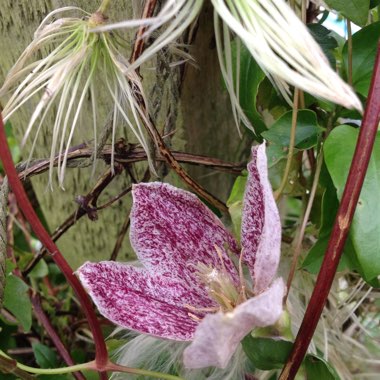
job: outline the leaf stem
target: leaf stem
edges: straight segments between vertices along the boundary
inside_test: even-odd
[[[18,378],[24,380],[34,380],[34,377],[28,373],[21,369],[17,367],[17,362],[6,355],[2,356],[2,352],[0,352],[0,371],[11,374],[15,375]]]
[[[296,375],[305,355],[323,310],[338,266],[349,231],[370,159],[377,132],[380,116],[380,42],[379,45],[366,107],[354,155],[340,204],[320,271],[308,306],[290,355],[278,380],[293,380]]]
[[[300,91],[297,87],[294,92],[293,111],[292,118],[292,122],[290,136],[289,148],[288,152],[286,165],[285,169],[280,186],[275,192],[274,196],[276,201],[278,201],[287,184],[293,158],[294,151],[295,145],[296,130],[298,113],[298,107],[300,95]]]
[[[287,292],[285,298],[285,303],[288,296],[291,285],[296,269],[299,257],[301,252],[303,239],[312,208],[318,184],[322,166],[323,160],[323,153],[322,148],[319,153],[312,186],[306,208],[303,216],[301,225],[297,235],[296,236],[294,245],[293,256],[290,270],[287,281]]]
[[[51,375],[66,374],[86,370],[96,371],[100,370],[95,361],[92,361],[71,366],[59,368],[37,368],[28,366],[17,362],[12,359],[1,350],[0,351],[0,364],[2,363],[2,359],[11,363],[14,369],[18,369],[26,373],[25,379],[29,379],[31,378],[29,374],[44,375]],[[152,371],[127,367],[116,364],[108,360],[107,362],[101,370],[104,371],[130,373],[132,374],[167,380],[183,380],[181,377],[173,375]]]
[[[353,75],[352,56],[353,52],[352,39],[352,33],[351,22],[348,18],[346,21],[347,25],[347,32],[348,38],[347,42],[348,46],[348,82],[351,87],[353,84]]]

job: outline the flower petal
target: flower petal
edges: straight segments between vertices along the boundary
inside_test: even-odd
[[[186,285],[175,279],[162,276],[151,275],[144,269],[113,262],[87,263],[78,269],[79,278],[89,293],[101,314],[116,324],[129,329],[165,338],[176,340],[190,340],[198,323],[189,317],[189,309],[184,305],[189,304],[195,307],[209,307],[214,305],[211,300],[189,290]],[[204,315],[197,313],[200,317]]]
[[[219,312],[215,314],[208,314],[199,325],[196,330],[193,342],[188,346],[184,352],[184,365],[188,368],[200,368],[212,366],[221,368],[225,368],[242,339],[255,327],[262,327],[274,324],[279,318],[283,310],[282,301],[285,291],[285,286],[282,279],[278,278],[268,290],[236,307],[232,312],[227,313]]]
[[[242,217],[241,242],[242,246],[243,261],[249,266],[250,272],[254,282],[254,289],[255,293],[259,293],[268,287],[277,272],[280,256],[281,234],[281,224],[279,214],[268,178],[267,160],[265,150],[265,142],[259,146],[252,148],[252,160],[248,165],[248,178],[245,193]]]
[[[238,247],[235,240],[218,219],[196,196],[188,192],[160,182],[134,184],[132,193],[134,201],[131,213],[131,226],[130,239],[139,259],[148,270],[162,275],[180,278],[189,286],[199,288],[196,274],[196,267],[199,262],[218,268],[222,266],[215,247],[219,248],[222,253],[223,263],[232,278],[237,279],[237,272],[231,260],[226,253],[226,247],[238,254]]]

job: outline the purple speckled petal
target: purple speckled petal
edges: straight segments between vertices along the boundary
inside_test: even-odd
[[[242,217],[241,242],[242,246],[243,260],[248,266],[254,282],[254,289],[255,293],[259,293],[267,288],[272,281],[277,271],[280,257],[281,233],[281,222],[268,177],[267,160],[265,150],[265,143],[252,149],[252,160],[248,165],[248,178],[245,193]]]
[[[282,301],[285,291],[285,286],[282,279],[280,278],[273,283],[269,289],[239,305],[231,312],[226,313],[220,312],[213,314],[208,314],[199,325],[196,330],[193,342],[184,350],[184,365],[188,368],[202,368],[212,366],[221,368],[225,368],[240,342],[254,327],[262,327],[274,324],[280,317],[283,309],[282,305]]]
[[[231,260],[227,255],[225,248],[229,248],[233,252],[238,253],[238,247],[234,238],[225,228],[217,217],[193,194],[164,183],[154,182],[150,183],[141,183],[133,186],[133,207],[131,213],[131,224],[130,239],[139,259],[148,270],[155,273],[180,278],[187,283],[189,287],[199,287],[196,274],[198,262],[220,268],[221,262],[216,251],[215,245],[221,250],[225,267],[234,280],[238,279],[237,272]]]
[[[189,290],[180,280],[150,274],[145,269],[114,262],[105,262],[96,263],[86,263],[79,268],[77,272],[81,281],[93,300],[102,315],[117,325],[136,331],[174,340],[191,340],[197,324],[188,314],[189,310],[184,305],[189,304],[195,307],[207,307],[214,306],[213,301],[200,295],[196,292]]]

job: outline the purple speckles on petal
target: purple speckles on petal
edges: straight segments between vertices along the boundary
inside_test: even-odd
[[[225,310],[227,296],[234,298],[240,291],[239,274],[227,253],[239,254],[237,242],[213,213],[193,194],[159,182],[135,184],[132,191],[134,200],[131,216],[131,242],[143,267],[135,267],[113,262],[87,263],[77,270],[79,277],[102,314],[117,325],[143,333],[175,340],[193,340],[184,353],[184,365],[190,368],[201,368],[210,366],[225,367],[243,337],[255,327],[262,327],[275,323],[282,311],[282,300],[285,288],[282,279],[278,279],[271,284],[277,270],[280,253],[281,226],[278,212],[268,179],[265,144],[252,149],[252,160],[247,167],[249,173],[244,200],[242,220],[242,250],[243,260],[249,268],[252,277],[255,296],[236,306],[232,311],[211,313],[216,310]],[[221,268],[225,268],[232,281],[221,278],[215,275]],[[208,294],[218,295],[221,306],[217,305]],[[206,308],[211,314],[205,314]]]
[[[176,276],[184,281],[190,286],[197,282],[195,274],[198,261],[219,268],[221,264],[215,249],[215,245],[222,251],[224,264],[233,278],[237,281],[237,273],[232,262],[226,253],[225,246],[237,254],[238,250],[236,241],[219,220],[197,197],[188,192],[163,183],[154,182],[135,185],[133,189],[133,197],[134,201],[131,216],[131,242],[140,260],[149,271],[154,271],[164,275]]]
[[[244,200],[242,223],[241,241],[243,253],[243,259],[250,268],[251,275],[254,280],[254,290],[257,294],[268,287],[276,274],[280,257],[281,231],[281,224],[278,210],[273,195],[271,186],[268,179],[267,162],[265,151],[265,144],[252,148],[252,160],[248,165],[248,178]]]
[[[86,263],[77,270],[80,279],[100,311],[104,316],[116,324],[133,330],[175,340],[190,340],[198,324],[189,317],[188,310],[184,305],[189,304],[196,307],[209,307],[214,305],[210,299],[205,298],[201,295],[186,288],[184,284],[177,280],[149,274],[146,270],[114,262],[102,262],[98,263]]]

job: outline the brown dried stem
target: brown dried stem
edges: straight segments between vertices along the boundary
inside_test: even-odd
[[[228,162],[215,158],[187,153],[178,151],[172,151],[173,155],[178,162],[194,165],[198,165],[208,167],[217,170],[234,174],[239,175],[244,168],[244,165]],[[142,149],[138,147],[126,147],[118,149],[114,156],[115,162],[123,165],[146,161],[147,157],[146,152]],[[26,178],[45,172],[49,169],[49,159],[41,159],[33,162],[26,168],[22,165],[18,167],[20,180]],[[93,154],[93,149],[84,144],[78,146],[71,149],[68,155],[68,166],[70,166],[77,160],[84,158],[90,158]],[[112,151],[111,146],[105,146],[102,151],[97,154],[97,158],[103,159],[107,162],[110,162]],[[160,154],[154,158],[160,161],[166,161]],[[54,166],[57,166],[59,159],[57,155],[54,160]]]
[[[200,185],[186,172],[166,145],[153,120],[147,112],[147,106],[143,97],[135,91],[134,96],[138,105],[139,105],[140,111],[147,116],[141,119],[147,131],[151,138],[156,144],[161,156],[165,159],[168,164],[187,185],[201,197],[220,210],[224,212],[228,212],[228,208],[225,204],[210,193]],[[143,26],[139,28],[136,34],[135,45],[130,60],[131,63],[135,62],[145,49],[145,41],[141,37],[147,29]],[[154,0],[147,0],[144,8],[143,15],[146,17],[152,17],[155,9],[156,1]]]
[[[14,375],[18,378],[24,380],[33,380],[36,378],[35,377],[24,371],[18,368],[17,367],[17,363],[14,359],[7,358],[1,355],[0,358],[0,371],[4,373],[9,373]]]

